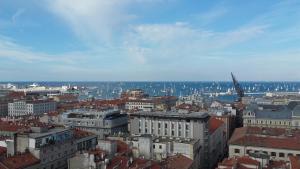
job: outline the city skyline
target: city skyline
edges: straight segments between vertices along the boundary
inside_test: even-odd
[[[234,72],[240,81],[300,81],[300,75],[296,68],[300,62],[300,57],[298,48],[300,39],[300,2],[291,0],[285,1],[253,1],[249,2],[231,1],[192,1],[188,2],[180,0],[126,0],[122,1],[114,0],[107,1],[103,0],[74,1],[70,0],[17,1],[1,0],[0,5],[0,81],[144,81],[230,81],[230,72]]]

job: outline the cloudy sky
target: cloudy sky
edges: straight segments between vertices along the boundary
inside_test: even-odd
[[[300,81],[300,0],[253,0],[249,1],[233,0],[229,1],[207,0],[25,0],[0,0],[0,81],[82,81],[86,80],[91,81],[131,81],[172,80],[176,81],[187,80],[199,81],[222,80],[230,80],[230,72],[234,72],[239,80],[285,80]]]

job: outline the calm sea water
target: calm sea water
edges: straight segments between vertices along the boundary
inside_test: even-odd
[[[170,95],[179,96],[189,95],[195,93],[205,93],[209,96],[209,93],[224,93],[234,89],[232,82],[36,82],[40,85],[51,86],[59,86],[68,85],[82,87],[86,89],[82,91],[82,97],[92,97],[106,99],[114,98],[118,98],[121,92],[130,89],[143,89],[147,93],[152,96]],[[240,82],[241,86],[244,88],[246,95],[260,96],[267,92],[271,92],[275,91],[282,92],[300,92],[300,82]],[[221,100],[229,100],[227,101],[235,100],[236,96],[234,95],[219,95],[217,98]],[[11,82],[11,83],[20,87],[26,87],[34,82]],[[9,83],[9,82],[1,82],[2,84]]]

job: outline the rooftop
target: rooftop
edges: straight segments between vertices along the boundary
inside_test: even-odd
[[[296,150],[300,150],[300,144],[299,137],[300,139],[300,134],[299,130],[291,130],[268,128],[248,127],[244,127],[242,128],[238,128],[234,131],[233,135],[229,141],[229,144],[235,145],[248,146],[262,147],[279,149]]]
[[[17,155],[3,159],[1,162],[3,165],[10,169],[21,169],[34,165],[38,164],[41,161],[35,157],[30,153],[25,153],[23,154]]]
[[[189,158],[184,156],[185,155],[178,154],[180,155],[171,156],[169,157],[165,160],[166,168],[171,169],[187,169],[191,168],[192,164],[193,164],[193,160]]]
[[[299,169],[300,167],[300,158],[297,156],[289,156],[290,164],[290,169]]]
[[[54,129],[49,129],[49,130],[45,132],[42,132],[38,133],[40,132],[29,133],[29,137],[34,138],[44,137],[50,135],[52,135],[58,133],[70,131],[70,129],[66,128],[52,128]]]
[[[169,111],[167,112],[138,112],[131,115],[132,116],[138,116],[151,117],[168,118],[174,118],[191,119],[204,119],[209,117],[209,115],[205,112],[197,112],[185,113],[181,113],[174,111]]]
[[[224,124],[224,122],[220,120],[215,118],[216,117],[211,117],[209,120],[209,132],[212,133],[213,133],[220,127]]]

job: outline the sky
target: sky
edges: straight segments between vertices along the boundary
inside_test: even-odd
[[[253,0],[249,1],[233,0],[228,1],[220,0],[100,0],[0,0],[0,81],[225,81],[230,80],[230,72],[234,72],[239,80],[252,81],[300,81],[300,0]]]

